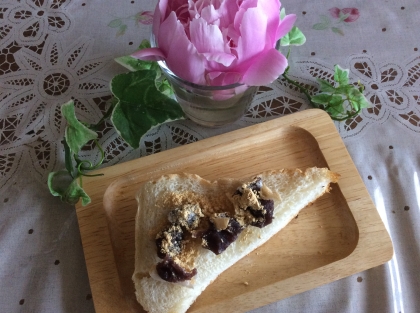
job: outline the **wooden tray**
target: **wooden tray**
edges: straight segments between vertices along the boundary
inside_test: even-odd
[[[320,110],[308,110],[149,156],[100,170],[105,176],[84,179],[84,188],[93,200],[87,207],[76,206],[83,246],[96,312],[143,312],[141,306],[136,302],[131,278],[134,268],[134,223],[137,206],[134,197],[140,183],[167,173],[192,172],[211,180],[221,177],[246,177],[269,169],[319,167],[328,167],[342,176],[339,183],[334,185],[332,191],[301,212],[298,217],[265,244],[241,260],[225,272],[203,292],[188,312],[244,312],[376,266],[391,259],[393,252],[391,240],[349,155],[334,125],[327,114]]]

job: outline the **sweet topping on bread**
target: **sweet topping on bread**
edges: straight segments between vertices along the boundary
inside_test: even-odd
[[[191,204],[187,203],[182,206],[171,211],[168,216],[168,220],[172,223],[176,224],[181,226],[190,232],[198,227],[200,220],[200,218],[204,216],[199,205],[197,204]]]
[[[166,257],[172,258],[180,254],[183,246],[183,242],[184,236],[183,232],[180,226],[175,224],[171,224],[170,226],[158,233],[156,239],[157,253],[158,257],[162,259]]]
[[[245,227],[249,225],[261,228],[271,224],[273,218],[274,206],[274,199],[280,200],[280,197],[271,191],[271,189],[264,185],[260,177],[256,177],[250,182],[242,184],[235,192],[230,199],[231,199],[235,209],[235,216],[241,225]]]
[[[264,172],[245,180],[223,179],[211,182],[192,174],[180,174],[166,175],[142,185],[137,196],[139,205],[136,220],[135,270],[132,277],[135,285],[137,299],[146,311],[153,313],[184,313],[208,285],[227,269],[249,253],[263,244],[284,227],[305,207],[330,190],[330,183],[337,183],[339,175],[324,168],[310,168],[304,171],[298,170],[280,170]]]
[[[200,218],[204,216],[198,204],[193,204],[187,203],[170,211],[168,215],[168,220],[170,224],[157,234],[155,242],[157,249],[157,256],[165,260],[156,264],[156,269],[159,277],[168,282],[176,282],[189,280],[196,275],[197,271],[194,267],[194,259],[191,263],[191,239],[193,239],[190,233],[200,225]],[[189,243],[190,249],[186,249]],[[189,262],[185,262],[186,258]]]
[[[163,280],[174,283],[189,280],[197,274],[197,270],[195,268],[190,272],[187,271],[182,267],[178,264],[173,259],[169,257],[165,257],[165,259],[156,265],[156,269],[158,274]]]
[[[208,230],[203,234],[202,239],[202,246],[207,249],[208,249],[217,255],[221,253],[227,249],[231,243],[232,243],[237,239],[239,234],[242,232],[243,228],[235,218],[229,218],[227,227],[222,230],[218,230],[213,223]]]
[[[158,257],[165,260],[156,265],[157,272],[160,278],[169,282],[176,282],[188,280],[195,276],[197,272],[194,263],[191,272],[178,256],[182,254],[186,244],[200,238],[202,247],[211,251],[217,255],[226,250],[237,238],[244,228],[254,226],[261,228],[271,223],[273,218],[274,199],[262,199],[260,191],[265,190],[264,197],[275,197],[274,193],[264,185],[260,177],[256,177],[250,182],[244,183],[236,189],[231,198],[235,213],[232,219],[226,210],[231,210],[231,206],[219,208],[223,212],[211,213],[207,210],[204,215],[198,203],[185,203],[169,212],[168,220],[171,224],[157,234],[156,240],[157,252]],[[175,192],[172,197],[180,198]],[[198,249],[199,245],[193,243],[191,244]],[[198,227],[202,231],[196,231]]]
[[[210,220],[213,224],[217,231],[225,230],[228,227],[230,219],[227,213],[214,213],[211,217],[210,215]]]

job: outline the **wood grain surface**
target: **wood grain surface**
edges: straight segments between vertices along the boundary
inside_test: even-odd
[[[298,217],[265,244],[242,259],[222,274],[208,287],[187,312],[244,312],[376,266],[391,259],[393,252],[391,240],[349,155],[333,123],[325,112],[313,109],[294,114],[142,158],[99,170],[104,176],[87,178],[84,183],[85,190],[92,197],[92,203],[84,208],[80,203],[76,207],[85,256],[96,312],[144,312],[136,301],[131,276],[134,270],[134,227],[137,205],[134,196],[141,183],[164,174],[186,172],[194,173],[211,180],[223,177],[239,178],[246,177],[271,169],[317,167],[327,167],[341,175],[339,183],[333,185],[332,191],[301,212]]]

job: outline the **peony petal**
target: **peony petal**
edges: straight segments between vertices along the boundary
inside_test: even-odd
[[[202,18],[210,24],[214,24],[218,25],[219,23],[219,12],[215,9],[213,5],[210,5],[206,7],[201,11],[201,18]]]
[[[201,15],[201,11],[206,7],[212,5],[213,0],[188,0],[188,7],[190,11],[195,13],[190,17],[194,18],[198,13],[199,17]]]
[[[235,59],[236,61],[236,56],[232,55],[232,54],[220,52],[221,53],[203,53],[203,54],[208,61],[211,62],[216,62],[226,67],[230,66]],[[213,64],[212,67],[214,67]]]
[[[266,45],[266,36],[267,18],[263,12],[258,8],[249,8],[244,14],[240,27],[240,37],[238,43],[237,51],[238,55],[238,62],[243,62],[253,57],[257,54],[264,50]]]
[[[178,24],[179,22],[177,19],[175,12],[171,12],[167,18],[161,23],[157,40],[158,47],[163,51],[165,55],[168,55],[168,52],[174,40],[174,36],[177,31]]]
[[[158,9],[160,13],[160,17],[159,22],[162,23],[165,18],[166,18],[168,10],[168,0],[160,0],[157,5],[156,9]]]
[[[155,9],[153,18],[152,31],[152,32],[156,39],[158,34],[159,33],[159,29],[161,21],[162,15],[160,9],[160,2],[159,2]]]
[[[228,27],[223,30],[224,32],[224,36],[225,40],[230,47],[235,48],[236,48],[239,41],[240,35],[239,30],[237,30],[232,26],[234,25],[229,25],[229,27]],[[231,51],[234,53],[236,53],[236,49],[235,51]]]
[[[199,12],[197,8],[197,4],[196,0],[188,0],[188,10],[190,14],[190,19],[198,18],[200,16]]]
[[[284,19],[281,21],[276,33],[276,41],[283,37],[284,36],[292,29],[295,22],[297,18],[295,14],[288,14],[290,15],[286,15]]]
[[[173,11],[176,15],[178,20],[185,26],[187,26],[188,25],[191,18],[188,6],[188,3],[185,2],[185,0],[171,0],[171,1],[170,5],[171,9],[169,13]]]
[[[254,86],[267,85],[271,83],[276,79],[283,73],[286,68],[288,64],[287,60],[280,52],[273,48],[266,51],[260,54],[252,60],[252,63],[244,74],[242,82],[250,86]]]
[[[277,41],[276,36],[277,31],[280,21],[280,14],[279,16],[280,8],[280,2],[277,0],[265,0],[258,2],[258,6],[267,17],[268,18],[267,25],[267,43],[270,47],[274,47]]]
[[[256,8],[258,5],[258,0],[244,0],[239,7],[235,16],[234,23],[234,25],[235,29],[239,30],[242,23],[242,20],[245,13],[248,9],[252,8]]]
[[[206,75],[208,84],[212,86],[223,86],[235,84],[241,81],[242,76],[240,73],[236,72],[222,72],[214,71],[216,72],[211,72]]]
[[[134,52],[131,56],[138,59],[148,61],[155,61],[164,60],[165,56],[163,52],[160,48],[147,48]]]
[[[215,25],[211,25],[206,22],[203,18],[199,18],[191,21],[189,26],[190,38],[192,43],[196,48],[198,52],[203,53],[214,53],[225,52],[225,45],[222,33],[219,28]]]
[[[220,26],[221,28],[225,28],[229,27],[229,25],[233,24],[235,19],[235,16],[238,10],[238,6],[237,1],[222,1],[219,8],[216,10],[219,12],[220,20]]]
[[[169,4],[168,5],[169,10],[166,12],[168,16],[171,12],[176,12],[180,10],[184,10],[184,7],[188,12],[188,2],[185,0],[163,0]]]
[[[159,36],[158,39],[159,47],[167,57],[166,60],[167,65],[173,73],[183,79],[196,84],[205,84],[205,78],[204,74],[207,61],[203,55],[199,54],[197,50],[189,40],[185,32],[184,27],[177,19],[175,12],[171,12],[168,17],[160,26]]]
[[[209,25],[202,17],[191,21],[189,29],[191,41],[199,53],[202,53],[209,62],[216,62],[220,64],[211,64],[211,68],[219,68],[219,65],[230,66],[237,56],[231,54],[230,48],[226,39],[226,35],[224,36],[221,31],[220,28],[215,25]]]

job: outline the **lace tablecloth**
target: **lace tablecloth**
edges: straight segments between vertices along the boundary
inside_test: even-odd
[[[72,98],[75,102],[77,116],[90,123],[100,120],[110,99],[109,82],[114,75],[126,71],[112,59],[133,52],[142,40],[149,37],[155,1],[137,0],[1,0],[0,5],[0,303],[0,312],[94,312],[75,210],[50,195],[46,183],[48,173],[64,167],[64,155],[61,143],[65,127],[59,106]],[[358,274],[255,310],[260,312],[420,312],[420,179],[420,3],[414,0],[398,1],[296,1],[286,0],[282,2],[288,13],[297,13],[297,25],[308,37],[305,45],[293,48],[290,60],[291,75],[316,91],[316,78],[332,78],[334,63],[349,69],[352,81],[360,80],[366,87],[366,97],[373,105],[354,118],[336,125],[393,240],[396,255],[386,264]],[[119,137],[109,122],[100,132],[100,142],[105,149],[105,166],[155,153],[249,125],[307,109],[308,104],[304,96],[281,79],[261,88],[247,114],[235,124],[219,129],[207,129],[186,121],[168,123],[153,130],[143,138],[139,149],[133,150]],[[95,159],[100,153],[91,147],[84,150],[85,156]],[[339,11],[351,14],[344,20],[339,19]]]

